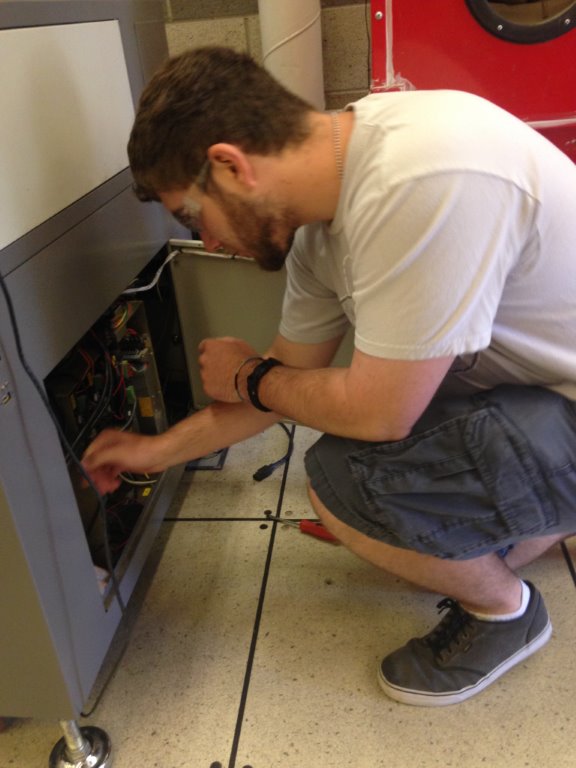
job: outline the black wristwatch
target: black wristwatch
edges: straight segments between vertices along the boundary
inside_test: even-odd
[[[263,360],[259,363],[247,377],[247,391],[251,404],[260,411],[269,412],[272,410],[261,403],[258,394],[258,388],[261,380],[268,372],[272,368],[279,365],[282,365],[281,361],[271,357]]]

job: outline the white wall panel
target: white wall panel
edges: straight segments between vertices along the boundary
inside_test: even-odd
[[[134,115],[134,111],[118,22],[114,20],[84,23],[0,30],[0,250],[124,169],[128,164],[126,146]]]

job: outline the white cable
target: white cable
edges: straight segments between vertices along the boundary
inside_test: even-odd
[[[119,473],[119,476],[122,480],[130,485],[137,486],[146,486],[155,484],[158,482],[158,478],[151,479],[147,480],[137,480],[130,478],[123,473]]]
[[[155,287],[161,275],[164,268],[175,256],[179,255],[179,251],[175,250],[170,253],[162,264],[157,271],[152,281],[147,285],[139,287],[133,288],[129,288],[123,291],[123,294],[133,294],[149,290]]]
[[[259,16],[263,62],[270,74],[289,90],[302,98],[316,109],[323,111],[325,107],[325,99],[323,69],[321,24],[322,14],[320,0],[258,0]]]
[[[265,62],[268,57],[275,51],[287,44],[287,43],[303,34],[306,30],[313,26],[313,24],[317,22],[320,17],[320,12],[318,12],[314,18],[307,24],[290,35],[286,37],[274,45],[266,51],[263,55],[263,61]]]
[[[393,34],[393,0],[386,0],[386,6],[385,10],[386,18],[386,43],[386,81],[384,86],[378,89],[379,91],[394,90],[406,91],[407,90],[414,90],[414,85],[395,71],[394,67]]]
[[[134,403],[134,405],[128,419],[124,425],[120,428],[120,431],[124,431],[128,429],[132,424],[135,420],[136,410],[136,406]]]
[[[554,118],[541,120],[531,120],[527,121],[527,124],[536,129],[560,127],[576,125],[576,114],[575,116],[555,119]]]
[[[392,88],[395,84],[395,76],[393,58],[393,25],[392,0],[386,0],[386,7],[385,11],[386,15],[386,88]]]

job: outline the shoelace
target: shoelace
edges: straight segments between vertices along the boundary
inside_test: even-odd
[[[465,651],[471,639],[470,627],[472,622],[472,616],[462,609],[459,603],[449,598],[445,598],[436,605],[440,613],[449,611],[439,623],[423,640],[432,650],[436,658],[444,663],[456,649]]]

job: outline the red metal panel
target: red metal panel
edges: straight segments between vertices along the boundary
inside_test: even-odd
[[[576,31],[572,30],[547,42],[524,44],[500,39],[484,29],[472,15],[464,0],[372,0],[372,91],[398,88],[403,78],[417,89],[453,88],[475,93],[493,101],[524,120],[532,123],[576,161]],[[387,10],[392,18],[392,28],[387,30]],[[391,40],[392,45],[387,47],[387,32]],[[564,125],[545,125],[563,121]]]
[[[376,92],[387,88],[386,67],[386,56],[387,52],[386,35],[387,20],[386,19],[386,0],[371,0],[371,26],[372,64],[372,76],[371,91]]]

